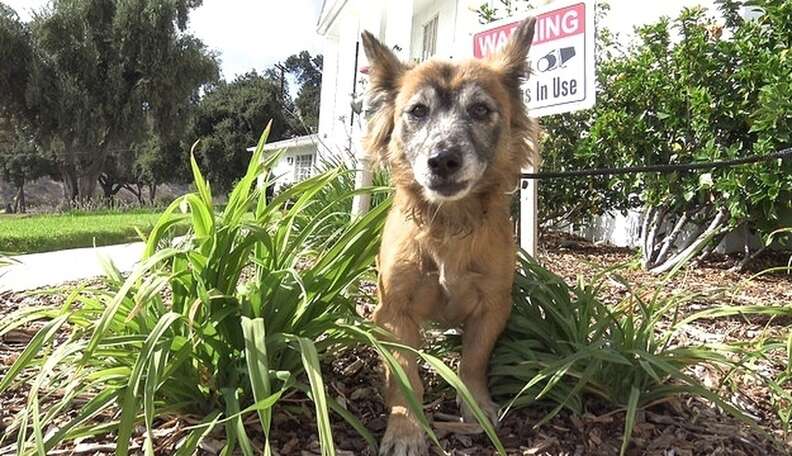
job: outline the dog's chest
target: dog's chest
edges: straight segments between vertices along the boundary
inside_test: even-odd
[[[448,325],[455,325],[465,320],[469,315],[475,311],[481,300],[480,283],[482,279],[482,274],[474,271],[468,264],[459,264],[452,258],[439,256],[431,258],[432,276],[436,278],[436,284],[440,289],[443,299],[438,309],[437,320]]]

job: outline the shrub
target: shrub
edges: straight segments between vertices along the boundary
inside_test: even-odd
[[[792,71],[792,0],[717,1],[718,11],[713,16],[701,7],[683,9],[675,19],[664,18],[638,29],[636,43],[624,47],[603,27],[597,27],[597,105],[589,110],[541,118],[546,133],[542,140],[543,168],[554,171],[716,161],[764,155],[792,146],[792,129],[789,75]],[[707,256],[727,233],[736,229],[762,237],[792,221],[792,160],[774,160],[748,165],[702,172],[650,173],[543,180],[539,188],[539,211],[543,226],[583,225],[593,216],[643,207],[645,223],[641,235],[645,268],[665,273],[694,255]],[[532,2],[503,1],[503,12],[481,7],[478,12],[483,23]],[[740,15],[743,6],[761,12],[758,18],[747,20]],[[596,10],[598,22],[608,13],[607,1],[598,1]],[[756,254],[748,250],[742,268]]]

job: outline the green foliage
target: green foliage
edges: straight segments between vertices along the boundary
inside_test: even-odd
[[[195,192],[178,198],[165,211],[150,234],[142,263],[125,279],[110,265],[105,289],[75,289],[60,309],[26,308],[0,321],[0,335],[29,321],[44,320],[45,324],[0,380],[0,394],[13,387],[31,384],[28,403],[4,435],[16,434],[18,454],[47,453],[60,443],[88,435],[117,433],[116,454],[128,455],[130,438],[137,424],[145,428],[144,454],[153,454],[153,428],[158,417],[177,413],[201,416],[201,424],[193,428],[178,454],[191,454],[204,436],[223,424],[227,438],[223,454],[255,454],[257,439],[244,424],[245,416],[256,412],[265,454],[270,454],[269,437],[273,409],[282,398],[301,392],[313,399],[322,454],[335,455],[329,416],[331,409],[375,446],[373,438],[361,423],[326,393],[319,358],[360,342],[371,346],[391,364],[396,361],[390,350],[403,348],[379,341],[387,336],[363,321],[355,313],[353,300],[357,279],[371,270],[378,247],[379,237],[390,203],[384,202],[365,215],[345,225],[336,236],[309,243],[330,207],[309,221],[304,211],[324,188],[337,184],[340,171],[329,171],[297,184],[268,203],[255,184],[256,179],[277,156],[261,163],[266,131],[242,179],[234,188],[224,209],[213,208],[211,188],[192,159]],[[470,401],[470,393],[448,367],[429,355],[421,354]],[[65,410],[76,409],[54,432],[43,433]],[[175,228],[185,221],[192,226],[187,237],[174,242]],[[415,415],[427,420],[409,387],[405,387]],[[93,419],[116,404],[121,410],[111,419]],[[397,376],[403,385],[410,385],[404,372]],[[483,425],[498,442],[491,425],[485,421]],[[470,404],[479,416],[485,416],[475,404]]]
[[[531,0],[499,0],[498,3],[493,4],[493,2],[483,3],[475,9],[475,13],[479,16],[479,21],[483,24],[489,23],[506,17],[510,17],[522,11],[530,10],[534,7]]]
[[[25,101],[26,82],[28,77],[26,73],[32,58],[32,49],[30,45],[30,32],[21,21],[15,11],[3,3],[0,3],[0,53],[3,63],[3,69],[0,73],[0,114],[6,116],[11,112],[27,112],[27,105]]]
[[[9,125],[8,140],[0,140],[0,177],[16,186],[18,191],[17,198],[18,212],[24,212],[24,185],[28,182],[55,173],[54,164],[51,158],[35,143],[33,138],[19,127],[15,128]],[[0,129],[4,128],[0,124]]]
[[[584,414],[586,399],[593,397],[614,407],[623,408],[626,412],[623,455],[629,441],[636,412],[639,408],[671,396],[686,394],[705,398],[746,423],[754,424],[746,415],[688,373],[688,368],[701,364],[725,373],[741,365],[730,354],[741,353],[738,347],[681,345],[673,340],[676,330],[693,321],[714,315],[701,313],[681,319],[680,308],[698,296],[669,297],[662,295],[662,287],[646,292],[634,290],[613,271],[605,271],[590,283],[579,281],[575,287],[569,288],[561,278],[544,269],[527,256],[522,256],[514,287],[514,305],[507,329],[495,349],[490,367],[493,394],[507,403],[503,413],[540,402],[549,403],[553,407],[537,426],[549,420],[565,407],[575,414]],[[616,279],[628,289],[627,296],[615,304],[607,305],[601,301],[605,280]],[[783,309],[765,308],[765,312],[788,312]],[[740,308],[736,312],[752,313],[753,309]],[[717,307],[725,312],[731,309]],[[671,328],[663,329],[669,322]]]
[[[13,46],[0,46],[0,60],[14,64],[0,66],[0,85],[10,90],[0,100],[0,108],[35,131],[38,145],[55,151],[58,158],[58,167],[71,199],[91,198],[99,175],[109,155],[128,152],[128,144],[142,137],[150,123],[158,137],[170,140],[182,130],[187,112],[203,86],[217,77],[217,61],[200,41],[185,31],[188,11],[201,3],[194,0],[151,0],[128,2],[108,0],[60,0],[52,3],[24,25],[4,7],[0,24],[0,35],[8,36]]]
[[[772,152],[792,145],[788,75],[792,73],[790,0],[747,2],[726,0],[718,2],[719,18],[712,18],[702,8],[684,9],[675,20],[665,18],[638,30],[638,42],[623,49],[607,30],[598,26],[597,106],[591,110],[542,118],[546,133],[543,140],[543,169],[563,170],[722,160]],[[773,161],[703,173],[644,174],[543,181],[540,187],[540,218],[547,224],[584,223],[593,215],[643,206],[663,208],[664,222],[672,225],[685,216],[688,224],[702,228],[722,209],[726,210],[728,227],[744,225],[761,236],[788,224],[792,208],[792,162]],[[744,20],[740,15],[741,8],[748,3],[762,12],[758,19]],[[606,2],[597,2],[597,20],[601,20],[608,11]],[[479,10],[481,21],[489,21],[502,13]]]
[[[196,156],[203,168],[208,170],[207,178],[219,186],[222,190],[226,190],[243,175],[250,157],[247,148],[256,143],[260,126],[272,119],[271,140],[285,139],[293,135],[292,120],[287,114],[289,100],[280,92],[280,81],[251,72],[237,78],[229,83],[221,82],[207,91],[197,108],[187,137],[199,141],[196,151]]]
[[[302,209],[307,221],[321,220],[310,242],[314,243],[327,240],[339,234],[351,220],[352,206],[354,195],[368,195],[370,199],[370,207],[374,208],[382,204],[388,203],[391,190],[388,172],[382,169],[373,170],[372,188],[355,189],[355,177],[356,159],[353,155],[346,156],[326,153],[319,154],[319,162],[316,167],[318,172],[336,171],[337,176],[331,185],[325,186],[315,195],[313,202]]]
[[[294,103],[298,112],[300,125],[295,125],[295,130],[310,133],[318,132],[320,99],[323,59],[322,55],[312,56],[308,51],[303,51],[298,54],[292,55],[284,61],[283,66],[296,77],[299,88]]]
[[[665,20],[638,30],[642,41],[627,57],[610,62],[605,70],[607,79],[587,137],[579,143],[576,154],[608,154],[614,163],[628,164],[682,163],[733,158],[766,153],[792,145],[784,132],[788,126],[776,120],[784,117],[784,108],[761,99],[778,90],[778,79],[786,79],[792,68],[777,51],[792,31],[789,27],[768,33],[770,24],[779,19],[777,11],[770,7],[759,20],[743,22],[735,16],[727,20],[733,26],[724,30],[701,9],[684,10],[674,22]],[[611,179],[612,183],[628,191],[642,191],[642,201],[651,206],[668,205],[680,212],[709,206],[728,207],[734,226],[748,219],[753,225],[766,232],[779,226],[779,209],[789,205],[792,182],[789,178],[789,167],[777,161],[714,171],[705,174],[681,173]],[[670,37],[672,28],[682,33],[681,42],[675,43]]]

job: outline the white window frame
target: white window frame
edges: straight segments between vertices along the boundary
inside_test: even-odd
[[[294,155],[293,165],[294,167],[294,182],[299,182],[308,178],[311,177],[314,164],[314,153],[308,153],[306,154],[302,154]]]
[[[427,60],[436,54],[439,18],[439,14],[435,14],[432,18],[423,25],[423,39],[422,46],[421,61]]]

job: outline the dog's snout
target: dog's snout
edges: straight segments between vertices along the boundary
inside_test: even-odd
[[[429,157],[428,164],[430,171],[435,175],[442,178],[446,178],[452,175],[461,169],[463,160],[461,152],[456,148],[445,148]]]

